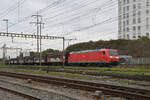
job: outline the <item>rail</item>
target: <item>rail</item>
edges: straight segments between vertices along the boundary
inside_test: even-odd
[[[4,72],[2,72],[1,70],[0,75],[5,76],[17,78],[22,79],[32,79],[30,80],[39,82],[52,84],[60,86],[66,86],[70,88],[80,89],[82,90],[94,92],[97,91],[101,91],[105,94],[119,97],[123,97],[128,98],[134,100],[150,100],[150,90],[141,89],[129,87],[119,86],[120,85],[115,85],[100,83],[91,82],[75,80],[63,78],[49,77],[42,76],[36,75],[19,74],[14,73]]]
[[[14,94],[25,98],[29,100],[42,100],[40,99],[35,97],[25,94],[22,93],[17,91],[5,88],[1,87],[0,88],[2,90],[8,92],[12,94]]]

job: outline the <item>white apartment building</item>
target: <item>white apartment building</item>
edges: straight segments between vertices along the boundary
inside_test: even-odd
[[[119,11],[118,16],[119,14],[118,18],[119,22],[118,20],[118,33],[119,39],[129,39],[134,40],[138,39],[142,36],[146,36],[150,38],[150,25],[149,27],[150,23],[150,0],[118,0],[118,13]]]

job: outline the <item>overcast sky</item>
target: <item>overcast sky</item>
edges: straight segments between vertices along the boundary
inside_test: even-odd
[[[44,27],[42,30],[42,34],[45,35],[59,36],[63,36],[68,39],[76,38],[78,40],[72,41],[69,44],[72,44],[80,42],[103,40],[117,39],[118,38],[117,25],[118,21],[117,20],[118,12],[117,4],[117,0],[1,0],[0,3],[0,20],[7,19],[9,20],[9,32],[12,32],[28,34],[36,34],[36,25],[34,24],[30,24],[30,22],[34,22],[36,21],[35,17],[31,17],[31,16],[36,14],[39,10],[39,14],[43,16],[43,19]],[[14,38],[12,44],[12,39],[7,37],[0,37],[0,43],[1,41],[0,47],[2,47],[4,43],[9,47],[28,49],[30,49],[36,51],[36,40],[34,39],[30,39]],[[49,48],[57,49],[62,50],[62,40],[43,40],[42,43],[42,50]],[[6,32],[6,22],[2,21],[0,21],[0,31]],[[66,40],[66,46],[68,46],[68,43]],[[16,51],[14,50],[14,55]]]

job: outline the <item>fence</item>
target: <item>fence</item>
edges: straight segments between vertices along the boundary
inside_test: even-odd
[[[127,63],[130,64],[150,64],[150,58],[133,58]]]
[[[123,64],[150,64],[150,58],[133,58],[130,56],[125,56],[127,57],[123,56],[125,57],[120,57],[120,63]]]

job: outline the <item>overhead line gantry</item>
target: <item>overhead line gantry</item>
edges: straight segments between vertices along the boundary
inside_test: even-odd
[[[8,37],[12,37],[12,38],[16,37],[23,38],[31,38],[38,39],[36,38],[41,39],[47,39],[51,40],[58,39],[62,39],[63,41],[63,66],[64,64],[64,56],[65,42],[65,38],[64,37],[54,36],[48,36],[40,35],[26,34],[16,33],[12,33],[0,32],[0,36]]]

